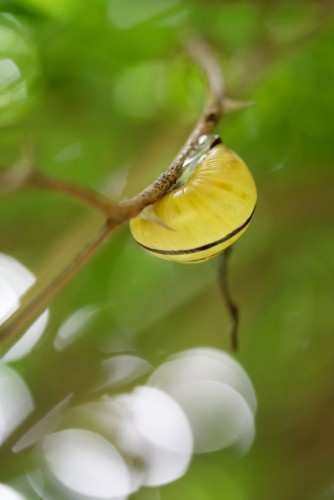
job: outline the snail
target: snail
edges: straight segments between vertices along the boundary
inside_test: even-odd
[[[152,216],[141,215],[130,220],[130,229],[135,240],[148,252],[160,258],[183,263],[201,263],[219,254],[236,241],[246,230],[253,216],[256,204],[257,194],[254,180],[246,164],[232,151],[227,148],[218,136],[204,136],[194,156],[184,162],[182,174],[178,180],[167,193],[150,208]]]

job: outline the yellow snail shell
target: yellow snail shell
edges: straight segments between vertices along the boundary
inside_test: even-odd
[[[158,257],[176,262],[189,263],[198,263],[214,257],[237,240],[247,228],[255,210],[257,195],[255,183],[251,174],[246,165],[235,153],[224,146],[219,138],[213,138],[206,154],[199,162],[187,181],[181,185],[178,181],[162,198],[152,205],[154,212],[161,223],[147,220],[138,216],[130,221],[130,229],[135,240],[148,252]]]

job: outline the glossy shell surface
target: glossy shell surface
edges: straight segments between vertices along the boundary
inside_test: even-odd
[[[211,258],[220,253],[241,236],[248,226],[254,212],[257,198],[256,187],[252,176],[247,166],[237,155],[219,142],[213,146],[184,185],[171,190],[153,205],[153,210],[162,222],[162,225],[139,217],[130,220],[130,228],[134,238],[145,250],[161,258],[178,262],[189,263],[201,262]]]

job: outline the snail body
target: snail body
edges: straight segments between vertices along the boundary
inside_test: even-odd
[[[233,243],[244,233],[248,226],[255,210],[257,195],[256,188],[253,178],[247,166],[235,153],[224,146],[219,138],[213,138],[206,153],[198,162],[186,181],[176,183],[162,198],[152,205],[153,211],[161,223],[139,217],[130,220],[130,229],[135,240],[148,252],[158,257],[176,262],[189,263],[199,263],[214,257]]]

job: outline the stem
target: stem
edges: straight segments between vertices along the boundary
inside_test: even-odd
[[[41,291],[40,291],[37,283],[24,295],[19,308],[0,326],[1,344],[7,344],[16,334],[20,330],[33,322],[48,305],[66,285],[91,258],[101,246],[117,224],[106,221],[102,228],[96,234],[86,245],[80,253],[64,268],[62,272]]]
[[[33,172],[27,180],[26,185],[29,187],[33,187],[41,189],[46,189],[68,195],[70,198],[75,199],[87,206],[97,210],[107,217],[112,213],[116,214],[119,209],[118,205],[102,195],[90,189],[73,184],[69,182],[45,176],[37,172]]]
[[[180,175],[182,167],[184,161],[198,145],[198,141],[202,135],[209,134],[217,124],[222,116],[225,87],[221,70],[207,45],[202,40],[194,39],[188,42],[187,47],[188,51],[195,62],[201,67],[205,74],[207,80],[208,96],[206,105],[199,120],[182,148],[178,154],[170,164],[158,177],[158,178],[140,193],[121,205],[125,210],[130,212],[134,209],[140,212],[144,207],[157,201],[160,197],[164,195],[177,180]]]
[[[232,247],[230,246],[220,255],[219,260],[219,272],[218,277],[222,295],[228,312],[230,316],[231,322],[231,326],[230,339],[232,351],[235,352],[238,350],[238,336],[239,314],[239,309],[233,300],[231,294],[231,290],[229,284],[229,265],[232,251]]]

